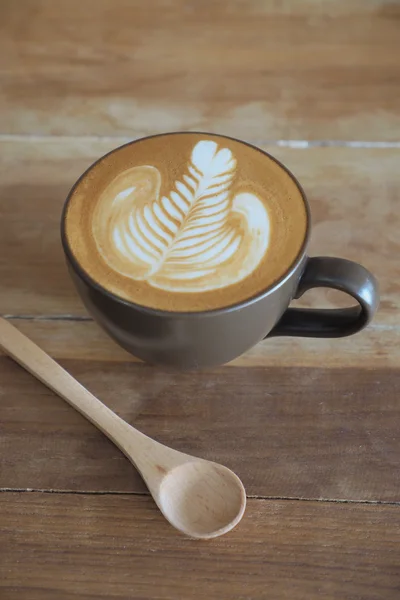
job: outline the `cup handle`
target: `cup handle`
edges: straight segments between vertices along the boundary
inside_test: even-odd
[[[377,280],[369,271],[359,264],[345,259],[330,257],[309,257],[294,298],[300,298],[309,288],[324,287],[340,290],[345,292],[357,300],[358,305],[347,308],[325,309],[314,309],[288,308],[276,325],[267,336],[294,336],[327,338],[342,337],[354,334],[364,328],[372,319],[377,309],[379,302],[379,288]]]

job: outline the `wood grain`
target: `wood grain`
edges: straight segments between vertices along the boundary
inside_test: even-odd
[[[0,314],[57,315],[81,315],[86,314],[72,287],[64,262],[59,235],[59,223],[62,206],[68,191],[79,175],[97,158],[118,144],[109,141],[51,139],[38,141],[19,141],[12,138],[0,143],[2,162],[0,170],[0,217],[2,225],[2,235],[0,239]],[[381,309],[375,323],[385,327],[396,325],[400,301],[399,291],[400,269],[398,258],[400,251],[400,214],[397,208],[397,199],[400,192],[398,173],[399,149],[310,148],[303,150],[262,146],[292,169],[302,184],[310,200],[314,225],[310,253],[344,256],[361,262],[373,271],[380,280],[382,296]],[[333,306],[337,296],[332,293],[325,296],[314,291],[305,296],[304,303],[315,306],[324,301],[326,306]]]
[[[340,368],[398,368],[400,364],[400,328],[388,314],[381,311],[367,329],[358,335],[340,339],[286,338],[275,338],[262,341],[250,350],[227,365],[246,367],[307,367]],[[37,317],[25,319],[17,318],[9,320],[54,358],[62,361],[66,359],[104,361],[111,363],[122,362],[139,362],[139,360],[125,351],[106,335],[100,327],[91,320],[50,319]]]
[[[0,595],[3,600],[47,600],[130,599],[173,600],[177,598],[243,600],[269,599],[346,600],[397,600],[400,587],[400,562],[397,550],[400,540],[400,512],[397,507],[307,502],[251,500],[242,523],[227,536],[211,542],[192,541],[176,533],[165,523],[150,499],[143,497],[2,493],[0,497],[0,530],[2,542],[0,549]]]
[[[123,418],[169,445],[225,464],[239,473],[250,496],[244,521],[229,535],[206,545],[180,537],[164,522],[135,470],[114,446],[78,414],[9,359],[0,354],[0,600],[178,599],[259,600],[397,600],[400,593],[400,493],[398,424],[400,388],[400,241],[399,184],[400,132],[400,5],[392,0],[232,0],[228,3],[184,0],[140,2],[123,0],[2,0],[0,12],[0,311],[47,351]],[[376,319],[364,333],[342,340],[275,339],[260,344],[226,368],[190,373],[178,373],[143,365],[117,347],[88,318],[67,276],[59,238],[59,219],[64,198],[77,177],[99,156],[119,145],[145,134],[184,129],[228,133],[261,146],[284,162],[297,175],[310,200],[314,224],[310,253],[344,256],[361,262],[379,277],[383,297]],[[312,291],[301,300],[302,305],[330,307],[347,301],[333,292]]]
[[[199,2],[176,1],[129,2],[118,0],[3,0],[0,9],[0,44],[2,93],[0,99],[0,133],[87,135],[121,135],[138,136],[163,131],[189,129],[225,133],[255,141],[278,139],[400,140],[400,79],[398,22],[400,6],[392,0],[328,0],[321,3],[310,0],[261,1],[235,0],[227,4],[210,0]]]
[[[240,476],[250,496],[400,502],[400,493],[398,417],[400,386],[400,373],[396,370],[383,370],[303,368],[226,368],[196,372],[176,372],[134,363],[114,363],[83,360],[66,360],[61,363],[83,384],[123,418],[145,433],[181,451],[225,464]],[[2,425],[0,463],[0,488],[122,492],[144,492],[144,486],[139,476],[119,451],[99,432],[66,404],[9,359],[0,357],[0,378],[1,384],[0,421]]]

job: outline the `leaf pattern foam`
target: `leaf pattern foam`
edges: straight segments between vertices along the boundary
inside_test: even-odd
[[[219,148],[215,142],[203,140],[194,146],[184,174],[177,180],[168,195],[160,196],[161,176],[157,168],[147,165],[133,167],[118,175],[101,194],[93,214],[92,231],[98,251],[109,267],[121,275],[134,280],[145,280],[153,287],[176,292],[197,292],[214,290],[238,283],[251,274],[265,255],[268,249],[270,224],[266,207],[256,195],[248,191],[233,195],[231,190],[236,170],[236,161],[229,148]]]

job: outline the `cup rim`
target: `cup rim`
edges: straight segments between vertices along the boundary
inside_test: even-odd
[[[60,223],[61,229],[61,240],[64,252],[70,264],[81,279],[89,286],[118,303],[149,315],[191,318],[220,315],[236,311],[251,305],[268,296],[281,287],[291,277],[303,260],[310,237],[311,227],[311,210],[305,192],[295,175],[279,160],[264,150],[255,145],[232,136],[200,131],[173,131],[141,137],[118,146],[100,157],[89,166],[76,181],[69,192],[63,206]],[[302,245],[295,259],[276,281],[264,289],[250,297],[230,305],[213,309],[194,311],[170,311],[153,308],[130,301],[115,294],[95,281],[84,269],[75,257],[67,239],[65,223],[69,202],[76,188],[96,164],[106,157],[123,148],[148,139],[186,134],[203,134],[239,142],[262,153],[286,172],[298,189],[302,198],[306,213],[306,230]]]

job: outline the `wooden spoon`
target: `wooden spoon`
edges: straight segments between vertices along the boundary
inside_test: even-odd
[[[165,518],[176,528],[191,537],[205,539],[216,537],[226,533],[236,526],[243,516],[246,503],[246,496],[242,482],[231,470],[219,464],[185,454],[167,447],[148,437],[124,421],[95,397],[34,343],[4,319],[0,318],[0,347],[11,357],[76,409],[111,439],[133,464],[141,474],[147,485],[150,492]]]

